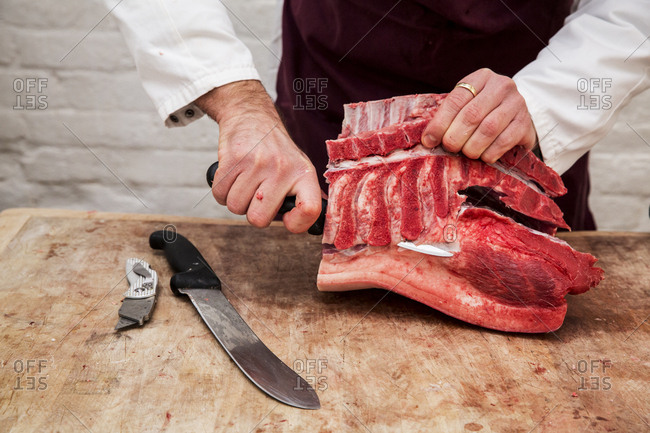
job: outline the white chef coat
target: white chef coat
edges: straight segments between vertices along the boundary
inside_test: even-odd
[[[583,0],[558,33],[552,37],[547,47],[540,52],[537,59],[518,72],[513,78],[526,101],[540,140],[540,146],[545,162],[559,173],[563,173],[611,129],[617,114],[633,96],[650,87],[650,5],[647,0]],[[126,1],[104,0],[117,20],[127,44],[133,55],[144,87],[168,127],[186,125],[205,114],[192,102],[214,88],[231,82],[260,78],[249,50],[236,36],[223,3],[213,0],[194,0],[190,3],[179,0],[130,0]]]

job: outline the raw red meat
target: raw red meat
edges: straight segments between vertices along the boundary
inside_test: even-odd
[[[427,150],[419,142],[424,127],[434,115],[444,95],[411,95],[388,99],[346,105],[342,132],[337,139],[326,142],[331,165],[325,174],[330,184],[323,252],[317,283],[320,290],[333,291],[378,287],[388,289],[426,304],[456,318],[485,327],[506,331],[527,332],[548,332],[561,327],[566,311],[565,295],[583,293],[602,279],[602,270],[593,266],[596,260],[593,256],[575,251],[565,242],[553,236],[558,227],[568,228],[557,205],[549,197],[566,193],[560,176],[523,147],[515,147],[493,166],[436,148]],[[453,258],[435,257],[397,247],[403,239],[418,244],[432,244],[454,252]]]

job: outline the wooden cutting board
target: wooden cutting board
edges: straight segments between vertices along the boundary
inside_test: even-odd
[[[262,231],[239,223],[192,218],[13,208],[0,214],[0,305],[2,310],[0,360],[0,431],[101,431],[356,432],[442,431],[461,432],[638,432],[650,430],[649,380],[650,376],[650,233],[575,233],[563,236],[576,248],[598,256],[607,278],[598,287],[583,295],[570,297],[567,319],[558,332],[540,335],[520,335],[485,330],[450,318],[416,302],[379,290],[338,293],[318,293],[315,284],[320,255],[319,238],[289,233],[277,225]],[[315,386],[323,409],[311,412],[286,406],[266,396],[249,382],[219,346],[187,299],[173,296],[168,286],[172,271],[161,253],[148,248],[148,234],[169,224],[193,241],[224,282],[224,292],[246,321],[273,352]],[[151,320],[143,327],[120,333],[113,330],[127,281],[123,278],[126,258],[143,257],[160,274],[158,301]]]

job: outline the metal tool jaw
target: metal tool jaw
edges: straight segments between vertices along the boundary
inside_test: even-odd
[[[126,262],[126,276],[129,283],[129,288],[125,293],[125,297],[118,313],[120,317],[115,329],[120,330],[136,325],[142,326],[144,322],[149,320],[152,311],[156,300],[156,290],[158,279],[156,271],[152,270],[150,266],[146,261],[136,258],[129,258]]]
[[[158,279],[156,271],[152,270],[147,262],[143,260],[135,258],[129,258],[126,262],[126,274],[129,285],[129,289],[124,293],[125,298],[136,299],[142,299],[155,296],[157,283]]]

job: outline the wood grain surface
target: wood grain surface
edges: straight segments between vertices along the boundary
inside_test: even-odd
[[[650,432],[650,323],[650,233],[575,233],[563,236],[576,248],[596,255],[607,279],[584,295],[570,297],[566,323],[555,333],[536,335],[510,334],[482,329],[448,317],[414,301],[378,289],[334,294],[317,292],[315,282],[320,256],[320,238],[289,233],[277,225],[261,231],[239,223],[191,218],[27,209],[14,209],[0,213],[0,302],[2,315],[0,357],[0,431],[123,432],[167,431],[192,432],[420,432]],[[275,354],[315,386],[323,408],[316,411],[299,410],[274,401],[250,383],[223,351],[186,298],[173,296],[168,286],[172,272],[161,252],[149,249],[147,236],[169,224],[193,242],[224,282],[224,292],[249,325]],[[124,267],[128,257],[145,258],[159,274],[159,299],[151,319],[145,326],[120,333],[113,331],[126,283]]]

